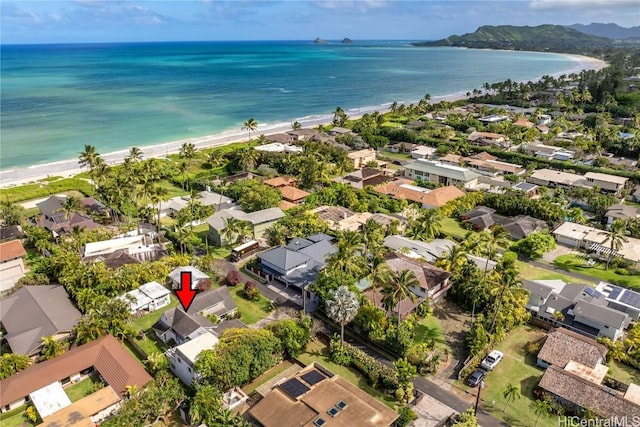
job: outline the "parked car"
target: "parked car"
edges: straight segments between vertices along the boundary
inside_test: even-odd
[[[474,387],[478,386],[482,380],[483,380],[487,373],[486,371],[481,369],[477,369],[468,377],[467,381],[467,385]]]
[[[497,365],[504,357],[503,353],[497,350],[493,350],[483,359],[481,363],[481,367],[489,371],[493,370]]]

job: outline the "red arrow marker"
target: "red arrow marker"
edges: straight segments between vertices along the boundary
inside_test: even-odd
[[[192,278],[192,272],[181,272],[181,281],[180,288],[175,292],[185,312],[188,310],[197,292],[191,288]]]

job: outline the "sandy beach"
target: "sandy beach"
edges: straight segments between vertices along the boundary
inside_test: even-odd
[[[20,185],[40,180],[52,176],[70,177],[78,174],[83,171],[79,166],[77,158],[22,168],[0,171],[0,188]],[[234,142],[247,141],[247,131],[232,130],[226,132],[194,138],[184,139],[151,146],[140,146],[145,158],[159,158],[178,152],[184,143],[192,143],[199,149],[226,145]],[[595,58],[578,55],[562,54],[577,62],[574,69],[556,73],[554,77],[584,70],[599,70],[607,66],[606,62]],[[254,135],[262,134],[267,135],[285,132],[291,129],[291,125],[287,123],[280,123],[276,124],[260,124]],[[391,102],[382,105],[345,110],[346,114],[353,119],[375,111],[388,112]],[[307,116],[297,120],[304,127],[313,127],[323,124],[329,124],[333,118],[332,113],[327,115]],[[128,154],[128,150],[100,154],[107,164],[114,165],[121,163]],[[453,101],[465,98],[465,90],[446,96],[433,96],[430,102],[435,103],[445,100]],[[398,100],[397,103],[415,103],[419,100]]]

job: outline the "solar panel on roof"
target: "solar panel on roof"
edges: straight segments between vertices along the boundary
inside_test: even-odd
[[[608,298],[613,299],[617,299],[617,298],[620,294],[622,291],[622,289],[618,287],[612,286],[613,290],[610,293],[608,297]]]
[[[293,397],[296,398],[310,390],[311,389],[296,378],[292,378],[284,383],[280,386],[283,390]]]
[[[310,385],[314,385],[325,379],[325,376],[323,375],[318,371],[314,369],[314,370],[308,372],[300,376],[305,381]]]
[[[335,417],[339,412],[339,410],[337,408],[333,407],[327,411],[327,414],[331,416],[331,417]]]
[[[588,287],[585,288],[585,293],[595,298],[599,298],[603,295],[595,289]]]
[[[319,418],[314,421],[314,425],[317,427],[322,427],[327,422],[324,419],[320,418]]]
[[[640,308],[640,294],[626,290],[622,295],[619,300],[620,302],[631,306],[636,308]]]
[[[335,406],[336,406],[337,409],[342,410],[346,408],[348,406],[347,403],[341,400],[337,402]]]

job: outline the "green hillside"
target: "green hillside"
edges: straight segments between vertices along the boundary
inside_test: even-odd
[[[502,26],[480,26],[477,31],[460,36],[454,35],[439,41],[412,43],[416,46],[449,46],[475,48],[506,49],[511,50],[553,51],[564,52],[582,52],[590,50],[604,48],[612,46],[612,40],[583,33],[574,29],[558,25],[542,25],[533,27],[525,26],[524,27],[506,25]]]

